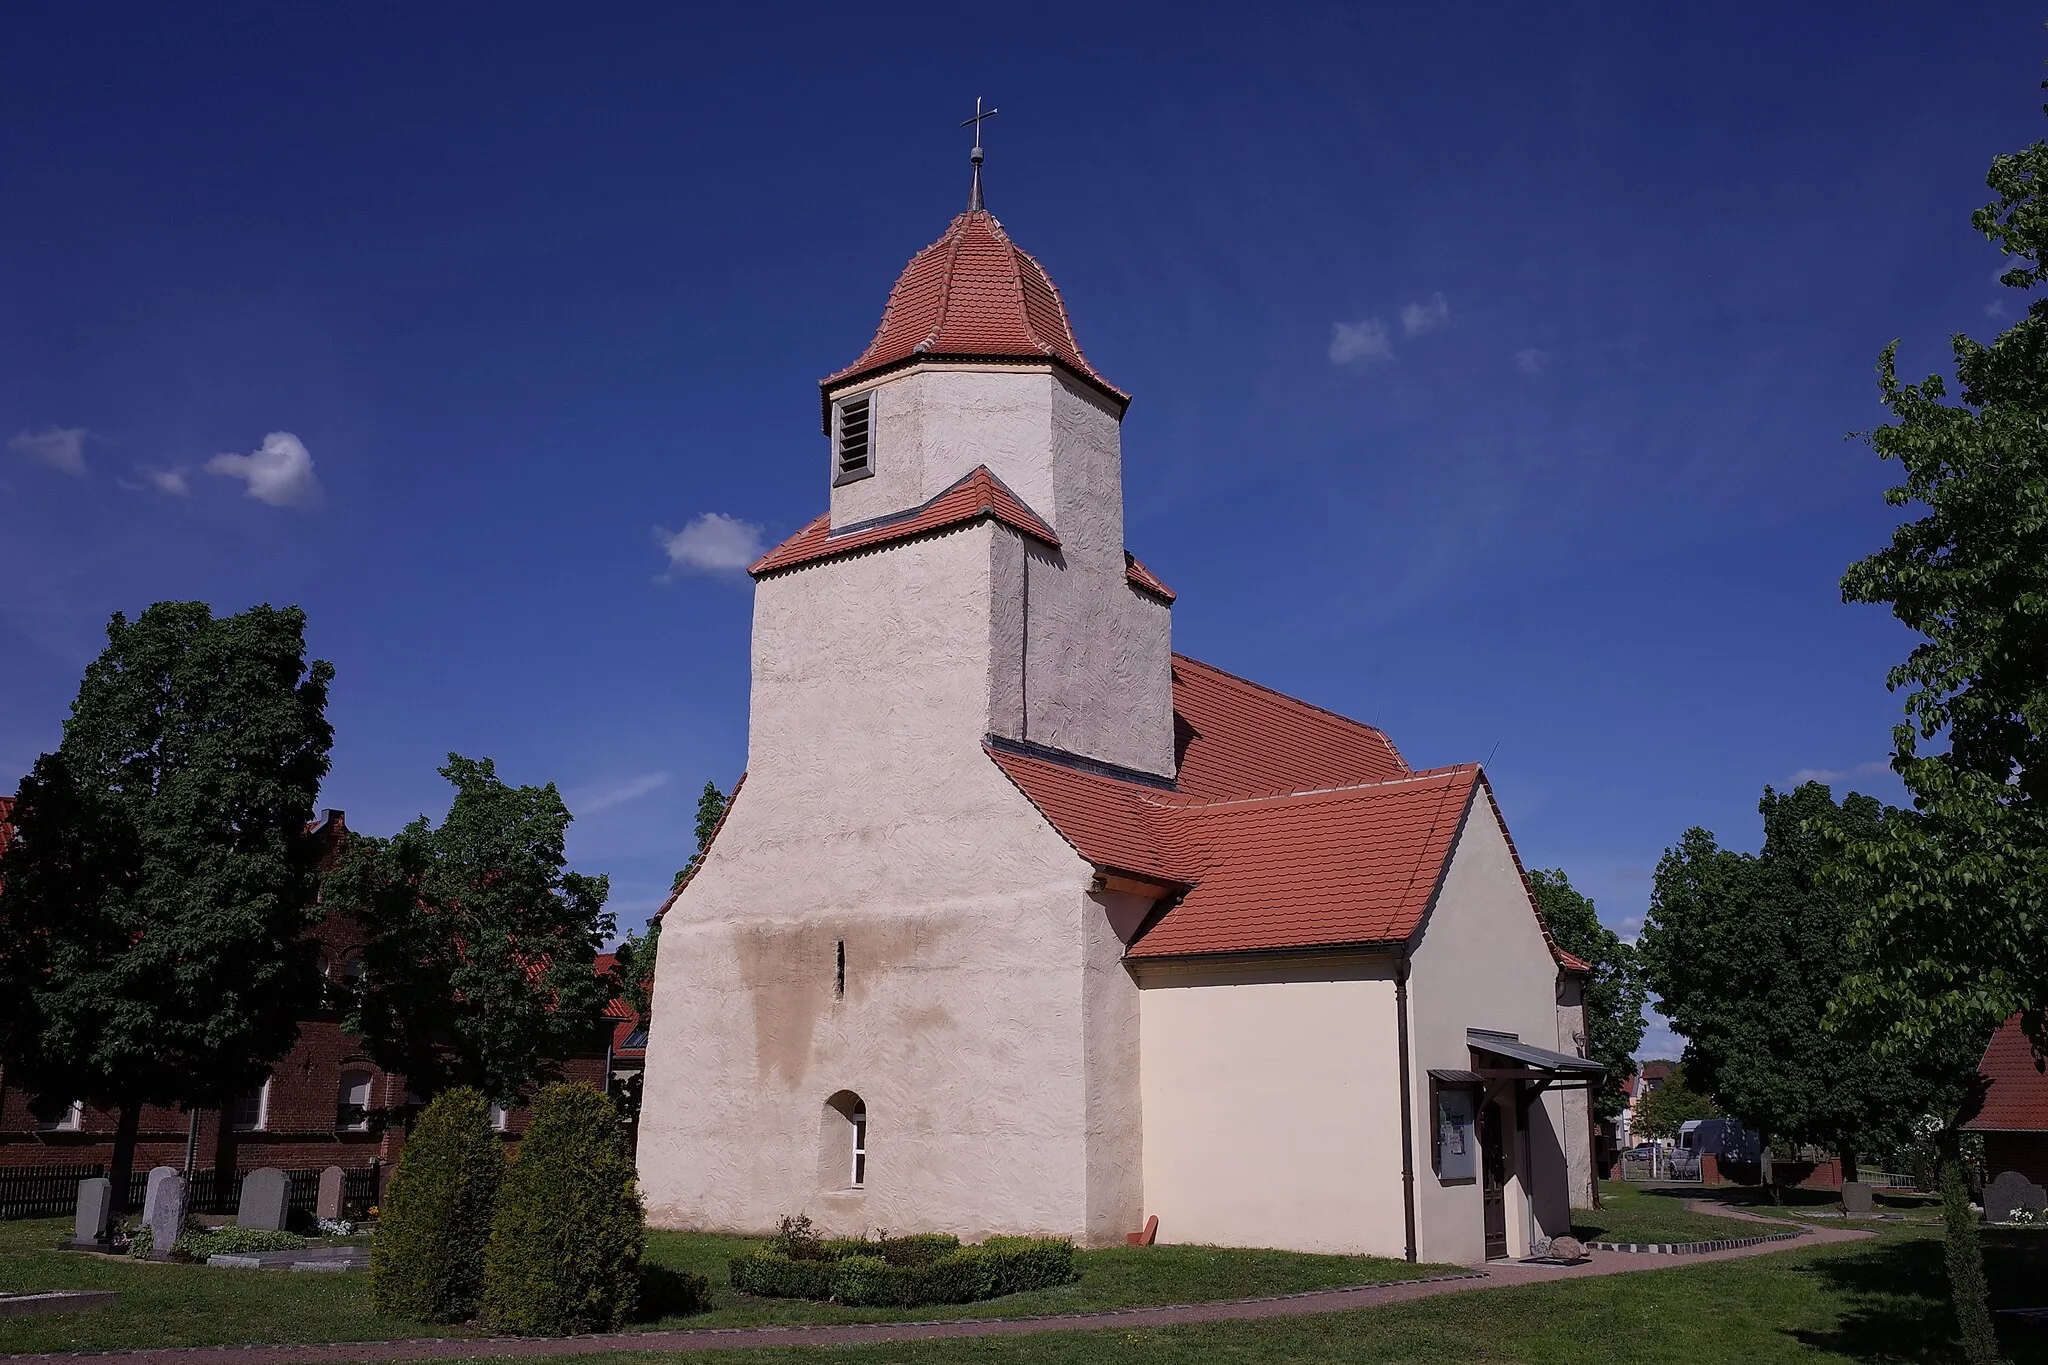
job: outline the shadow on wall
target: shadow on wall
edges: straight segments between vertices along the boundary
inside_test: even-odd
[[[1795,1330],[1791,1335],[1808,1347],[1867,1362],[1959,1359],[1959,1343],[1948,1293],[1941,1238],[1936,1235],[1889,1242],[1859,1251],[1816,1258],[1803,1272],[1821,1277],[1828,1288],[1846,1299],[1846,1309],[1832,1330]],[[2048,1299],[2048,1238],[2032,1232],[1985,1229],[1984,1242],[1993,1309],[2039,1305]],[[1999,1330],[2004,1357],[2018,1365],[2048,1363],[2048,1331],[2001,1320]]]

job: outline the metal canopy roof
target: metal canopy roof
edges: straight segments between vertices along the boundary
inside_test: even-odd
[[[1523,1064],[1538,1071],[1547,1072],[1557,1079],[1584,1077],[1590,1079],[1604,1074],[1604,1067],[1592,1060],[1522,1043],[1515,1035],[1480,1029],[1467,1029],[1468,1044],[1474,1049]]]

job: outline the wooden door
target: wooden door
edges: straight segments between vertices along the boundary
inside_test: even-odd
[[[1488,1260],[1505,1258],[1508,1254],[1505,1211],[1506,1151],[1498,1104],[1488,1103],[1483,1106],[1479,1118],[1481,1181],[1483,1195],[1484,1253]]]

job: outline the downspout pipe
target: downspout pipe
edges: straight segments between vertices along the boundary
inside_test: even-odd
[[[1410,1264],[1418,1261],[1417,1230],[1415,1194],[1413,1104],[1411,1071],[1408,992],[1409,950],[1404,946],[1398,956],[1396,970],[1396,993],[1401,1123],[1402,1178],[1405,1231],[1405,1258]]]

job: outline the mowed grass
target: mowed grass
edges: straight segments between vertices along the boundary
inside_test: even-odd
[[[1468,1365],[1469,1361],[1563,1365],[1626,1360],[1631,1365],[1778,1365],[1899,1365],[1955,1361],[1961,1358],[1943,1277],[1940,1239],[1925,1229],[1893,1225],[1867,1241],[1529,1287],[1466,1291],[1368,1310],[1265,1321],[805,1349],[775,1348],[681,1354],[630,1353],[576,1358],[592,1365],[684,1365],[1047,1365],[1142,1362],[1148,1365]],[[1986,1234],[1994,1306],[2048,1303],[2048,1233],[1990,1229]],[[2002,1322],[2003,1355],[2015,1365],[2048,1364],[2048,1331]]]
[[[1679,1243],[1766,1235],[1779,1230],[1750,1221],[1688,1211],[1684,1206],[1686,1199],[1701,1197],[1702,1189],[1645,1187],[1604,1180],[1600,1185],[1601,1208],[1573,1210],[1572,1233],[1579,1239],[1629,1243]],[[1771,1215],[1772,1209],[1759,1207],[1758,1212]]]
[[[481,1330],[459,1325],[417,1323],[374,1314],[364,1272],[317,1274],[134,1262],[56,1251],[54,1245],[70,1231],[65,1219],[0,1223],[0,1289],[16,1291],[69,1288],[113,1289],[122,1296],[112,1308],[78,1314],[0,1318],[0,1354],[190,1345],[332,1342],[475,1335]],[[761,1245],[757,1240],[696,1234],[650,1233],[646,1258],[651,1267],[701,1272],[712,1284],[709,1304],[686,1317],[668,1312],[660,1269],[651,1272],[639,1328],[722,1327],[800,1323],[870,1322],[981,1315],[1022,1316],[1266,1295],[1443,1274],[1451,1269],[1386,1259],[1192,1247],[1115,1248],[1077,1253],[1074,1284],[976,1303],[911,1310],[850,1309],[809,1302],[749,1299],[730,1289],[726,1261]]]

